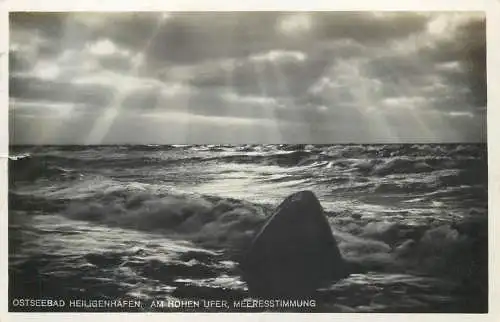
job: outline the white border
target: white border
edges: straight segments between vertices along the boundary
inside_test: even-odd
[[[0,321],[80,321],[107,319],[111,321],[131,320],[166,321],[183,321],[187,319],[197,321],[208,319],[215,321],[224,320],[231,321],[266,320],[286,318],[295,321],[311,319],[322,321],[341,320],[358,321],[420,321],[424,319],[428,321],[500,321],[498,276],[493,273],[499,268],[499,260],[494,251],[500,247],[495,232],[499,232],[499,207],[496,197],[500,197],[500,154],[494,140],[499,136],[500,127],[494,121],[500,119],[499,112],[496,106],[500,101],[500,0],[375,0],[306,0],[248,0],[242,1],[220,0],[97,0],[0,0],[0,80],[0,98],[1,102],[0,129],[0,289]],[[174,11],[192,10],[196,11],[215,10],[221,11],[270,10],[333,10],[344,11],[348,10],[441,11],[486,11],[487,15],[488,113],[489,213],[489,248],[490,252],[489,281],[489,314],[393,314],[354,313],[348,314],[320,313],[246,313],[88,313],[7,313],[7,185],[8,115],[8,70],[7,66],[8,38],[8,11],[153,11],[155,10]]]
[[[201,1],[191,0],[174,0],[170,1],[160,0],[89,0],[83,1],[47,0],[43,1],[37,0],[8,0],[7,3],[10,11],[22,11],[26,10],[35,11],[140,11],[162,10],[179,11],[189,10],[193,11],[214,10],[236,11],[281,10],[362,10],[415,10],[420,11],[435,10],[470,11],[477,10],[484,11],[488,5],[488,0],[423,0],[419,1],[413,0],[400,1],[392,0],[379,0],[375,1],[365,0],[339,0],[335,1],[327,0],[300,1],[296,0],[250,0],[244,1],[210,0]]]

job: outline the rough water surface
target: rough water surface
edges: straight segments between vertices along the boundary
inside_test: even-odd
[[[277,205],[287,196],[301,190],[312,190],[321,202],[343,257],[350,263],[352,270],[348,277],[318,290],[316,311],[333,312],[486,312],[488,288],[487,189],[487,158],[485,145],[461,144],[412,144],[406,145],[349,145],[155,146],[12,146],[9,164],[9,293],[11,298],[70,298],[103,299],[126,298],[148,301],[162,299],[245,299],[249,294],[238,263],[250,242]]]

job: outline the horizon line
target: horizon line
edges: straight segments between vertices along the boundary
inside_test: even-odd
[[[94,144],[60,143],[22,143],[8,144],[8,146],[121,146],[125,145],[136,146],[144,146],[148,145],[157,146],[182,145],[192,146],[197,145],[224,145],[228,146],[247,145],[403,145],[426,144],[487,144],[487,141],[460,141],[438,142],[419,142],[414,142],[339,142],[317,143],[108,143]]]

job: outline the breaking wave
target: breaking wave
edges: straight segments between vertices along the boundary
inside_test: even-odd
[[[52,213],[56,212],[72,220],[84,221],[112,227],[117,227],[161,234],[178,240],[189,240],[203,247],[227,252],[228,256],[238,256],[248,248],[250,242],[273,210],[272,205],[257,204],[235,199],[209,196],[173,194],[154,195],[124,187],[111,191],[101,192],[71,200],[55,199],[51,202],[43,199],[29,198],[11,193],[11,210],[26,210],[27,207]],[[458,225],[436,221],[428,225],[419,225],[415,226],[386,221],[372,221],[367,223],[357,220],[345,221],[353,216],[347,213],[339,214],[328,212],[332,229],[338,241],[340,249],[345,258],[351,262],[355,270],[366,272],[371,270],[387,272],[410,271],[420,274],[448,276],[465,280],[471,272],[476,272],[480,266],[476,259],[478,251],[487,253],[486,219],[482,217],[478,220],[464,222]]]
[[[310,189],[316,193],[324,208],[341,252],[350,265],[352,277],[330,288],[325,296],[336,294],[335,301],[356,307],[356,311],[382,310],[371,304],[377,296],[395,304],[384,288],[409,295],[415,286],[421,296],[452,293],[442,283],[453,282],[453,294],[460,293],[470,302],[472,294],[478,294],[477,307],[484,308],[483,294],[487,294],[488,231],[487,226],[487,160],[485,145],[420,145],[308,145],[186,146],[182,145],[118,146],[13,147],[9,159],[9,261],[17,284],[14,293],[25,297],[24,285],[40,296],[36,276],[49,279],[46,289],[57,289],[58,284],[89,286],[84,292],[65,289],[74,294],[141,297],[137,285],[145,285],[149,295],[221,297],[245,296],[245,287],[239,276],[237,263],[253,238],[282,199],[295,191]],[[410,302],[420,301],[439,304],[436,298],[424,299],[415,297]],[[365,302],[356,306],[359,297]]]

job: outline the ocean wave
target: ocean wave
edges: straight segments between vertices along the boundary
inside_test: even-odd
[[[201,146],[125,145],[127,146],[96,146],[85,149],[77,146],[54,147],[18,150],[13,149],[13,153],[9,160],[10,171],[16,178],[34,180],[40,177],[60,176],[62,172],[52,171],[54,165],[64,169],[79,170],[117,168],[135,169],[153,167],[169,167],[193,164],[247,164],[269,166],[277,166],[285,168],[298,167],[312,167],[328,171],[353,171],[363,175],[384,176],[396,174],[418,174],[450,169],[465,169],[481,174],[481,178],[485,177],[487,166],[485,151],[475,145],[443,146],[405,145],[369,146],[359,145],[345,146],[335,145],[327,146],[305,145],[291,145]]]
[[[9,155],[9,160],[15,161],[30,157],[32,155],[29,153],[19,153],[21,154]]]
[[[47,213],[58,213],[69,219],[89,222],[95,224],[161,234],[179,240],[188,240],[208,249],[221,250],[236,258],[247,249],[251,240],[273,211],[272,205],[262,205],[235,199],[200,195],[173,194],[167,191],[155,195],[131,186],[108,190],[96,189],[94,194],[82,195],[80,199],[67,200],[57,194],[52,202],[39,198],[27,200],[25,196],[14,194],[10,196],[18,206],[23,204],[24,210],[45,209]],[[480,270],[477,253],[482,252],[487,240],[486,216],[478,216],[475,221],[455,222],[445,222],[438,220],[430,224],[411,225],[387,221],[371,221],[361,220],[357,217],[332,212],[328,214],[342,254],[358,271],[411,272],[434,275],[451,276],[457,279],[465,279],[471,268]]]
[[[485,160],[471,157],[459,159],[446,156],[442,157],[433,156],[417,157],[399,156],[370,158],[366,156],[358,158],[342,158],[337,155],[327,153],[304,150],[306,151],[294,151],[271,153],[263,153],[231,154],[197,159],[203,161],[208,161],[217,160],[218,162],[269,165],[275,165],[283,167],[308,167],[312,166],[325,169],[330,169],[330,171],[356,171],[362,174],[367,174],[377,176],[384,176],[396,174],[412,174],[429,173],[449,169],[472,169],[478,172],[483,172],[486,168]]]
[[[37,291],[42,279],[46,289],[56,290],[60,284],[70,285],[64,291],[76,297],[109,296],[157,297],[248,296],[237,265],[254,237],[284,197],[298,190],[313,189],[321,201],[342,254],[349,264],[351,277],[334,285],[322,295],[356,310],[382,310],[402,294],[411,294],[412,303],[401,301],[401,306],[439,303],[439,299],[423,297],[476,293],[480,303],[487,293],[488,250],[487,221],[487,165],[485,145],[420,145],[355,145],[135,146],[39,147],[12,149],[9,161],[9,272],[18,285],[13,294],[41,296]],[[430,278],[445,282],[452,281],[453,288],[432,289]]]
[[[469,287],[480,288],[487,283],[487,267],[488,257],[486,217],[476,220],[469,220],[459,223],[444,224],[438,223],[428,226],[410,226],[392,222],[373,222],[359,228],[360,233],[356,235],[336,230],[335,234],[339,241],[339,248],[348,261],[359,264],[361,271],[370,270],[388,272],[405,272],[420,275],[436,276],[456,281]]]
[[[266,207],[237,200],[212,197],[196,196],[168,195],[162,197],[152,196],[147,194],[133,192],[126,195],[121,194],[121,198],[105,196],[99,198],[93,197],[83,201],[73,201],[62,213],[69,218],[79,220],[84,220],[108,225],[154,232],[160,232],[183,239],[187,239],[208,247],[234,249],[239,248],[251,239],[255,230],[263,223],[266,217]]]
[[[9,159],[8,167],[9,171],[9,182],[11,185],[15,185],[20,182],[27,181],[35,181],[42,178],[46,179],[54,177],[58,177],[62,179],[72,180],[80,178],[82,175],[73,169],[65,168],[55,164],[51,164],[49,159],[26,154],[21,156],[15,156]]]

